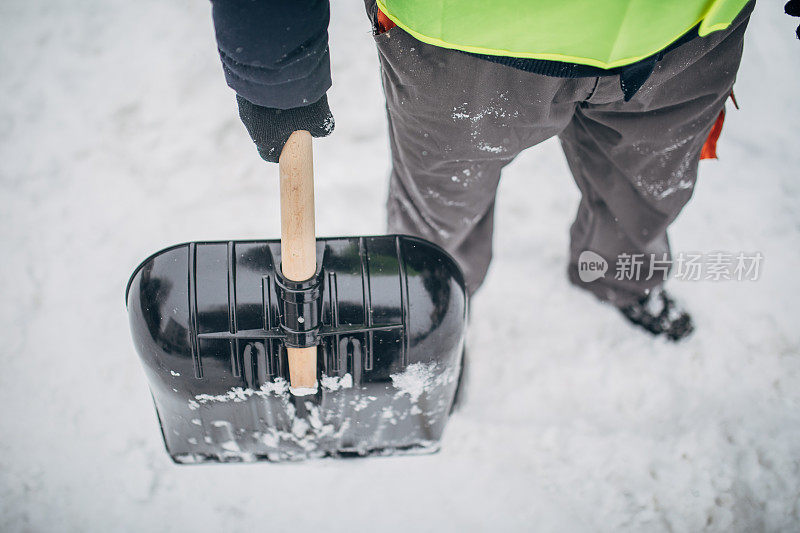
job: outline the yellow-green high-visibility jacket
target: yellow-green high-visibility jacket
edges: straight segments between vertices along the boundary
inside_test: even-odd
[[[420,40],[433,45],[481,54],[538,59],[582,64],[608,69],[635,63],[662,50],[697,25],[700,37],[727,28],[749,0],[377,0],[379,9],[399,26]]]

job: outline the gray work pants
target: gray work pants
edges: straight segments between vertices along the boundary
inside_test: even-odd
[[[701,149],[710,130],[731,91],[741,57],[745,29],[752,6],[748,7],[728,29],[695,39],[665,54],[644,86],[629,102],[624,102],[618,75],[571,79],[546,77],[421,42],[397,26],[376,36],[387,106],[393,165],[388,202],[388,231],[416,235],[437,243],[453,255],[463,269],[471,294],[483,283],[492,255],[493,210],[501,169],[523,150],[557,134],[582,197],[571,231],[571,250],[568,274],[572,282],[619,306],[633,302],[664,278],[616,279],[612,274],[584,284],[578,277],[578,256],[586,249],[603,256],[613,270],[620,254],[645,254],[641,272],[647,272],[651,256],[670,259],[666,230],[692,195]]]

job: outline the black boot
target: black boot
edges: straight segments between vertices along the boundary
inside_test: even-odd
[[[619,308],[621,312],[630,322],[639,326],[655,335],[665,335],[670,341],[677,341],[687,337],[694,331],[693,323],[690,315],[677,304],[665,290],[657,288],[652,290],[637,302],[633,304]]]

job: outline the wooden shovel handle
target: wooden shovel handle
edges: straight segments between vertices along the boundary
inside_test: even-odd
[[[308,131],[295,131],[289,138],[279,158],[280,178],[281,224],[281,266],[283,274],[287,279],[294,281],[304,281],[309,279],[316,273],[316,253],[312,137]]]
[[[281,218],[281,269],[284,276],[291,281],[304,281],[310,279],[316,273],[316,252],[312,138],[309,132],[300,130],[292,133],[285,145],[279,158]],[[306,348],[287,348],[291,387],[296,395],[308,394],[316,392],[317,384],[316,374],[317,348],[313,346]]]

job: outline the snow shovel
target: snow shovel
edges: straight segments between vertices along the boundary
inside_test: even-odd
[[[152,255],[136,268],[127,286],[126,299],[133,339],[149,382],[166,449],[176,463],[275,461],[298,460],[314,457],[437,452],[453,400],[460,369],[467,302],[463,275],[453,259],[434,244],[412,236],[390,235],[315,239],[311,135],[301,130],[291,135],[280,157],[281,240],[197,242],[176,245]]]

